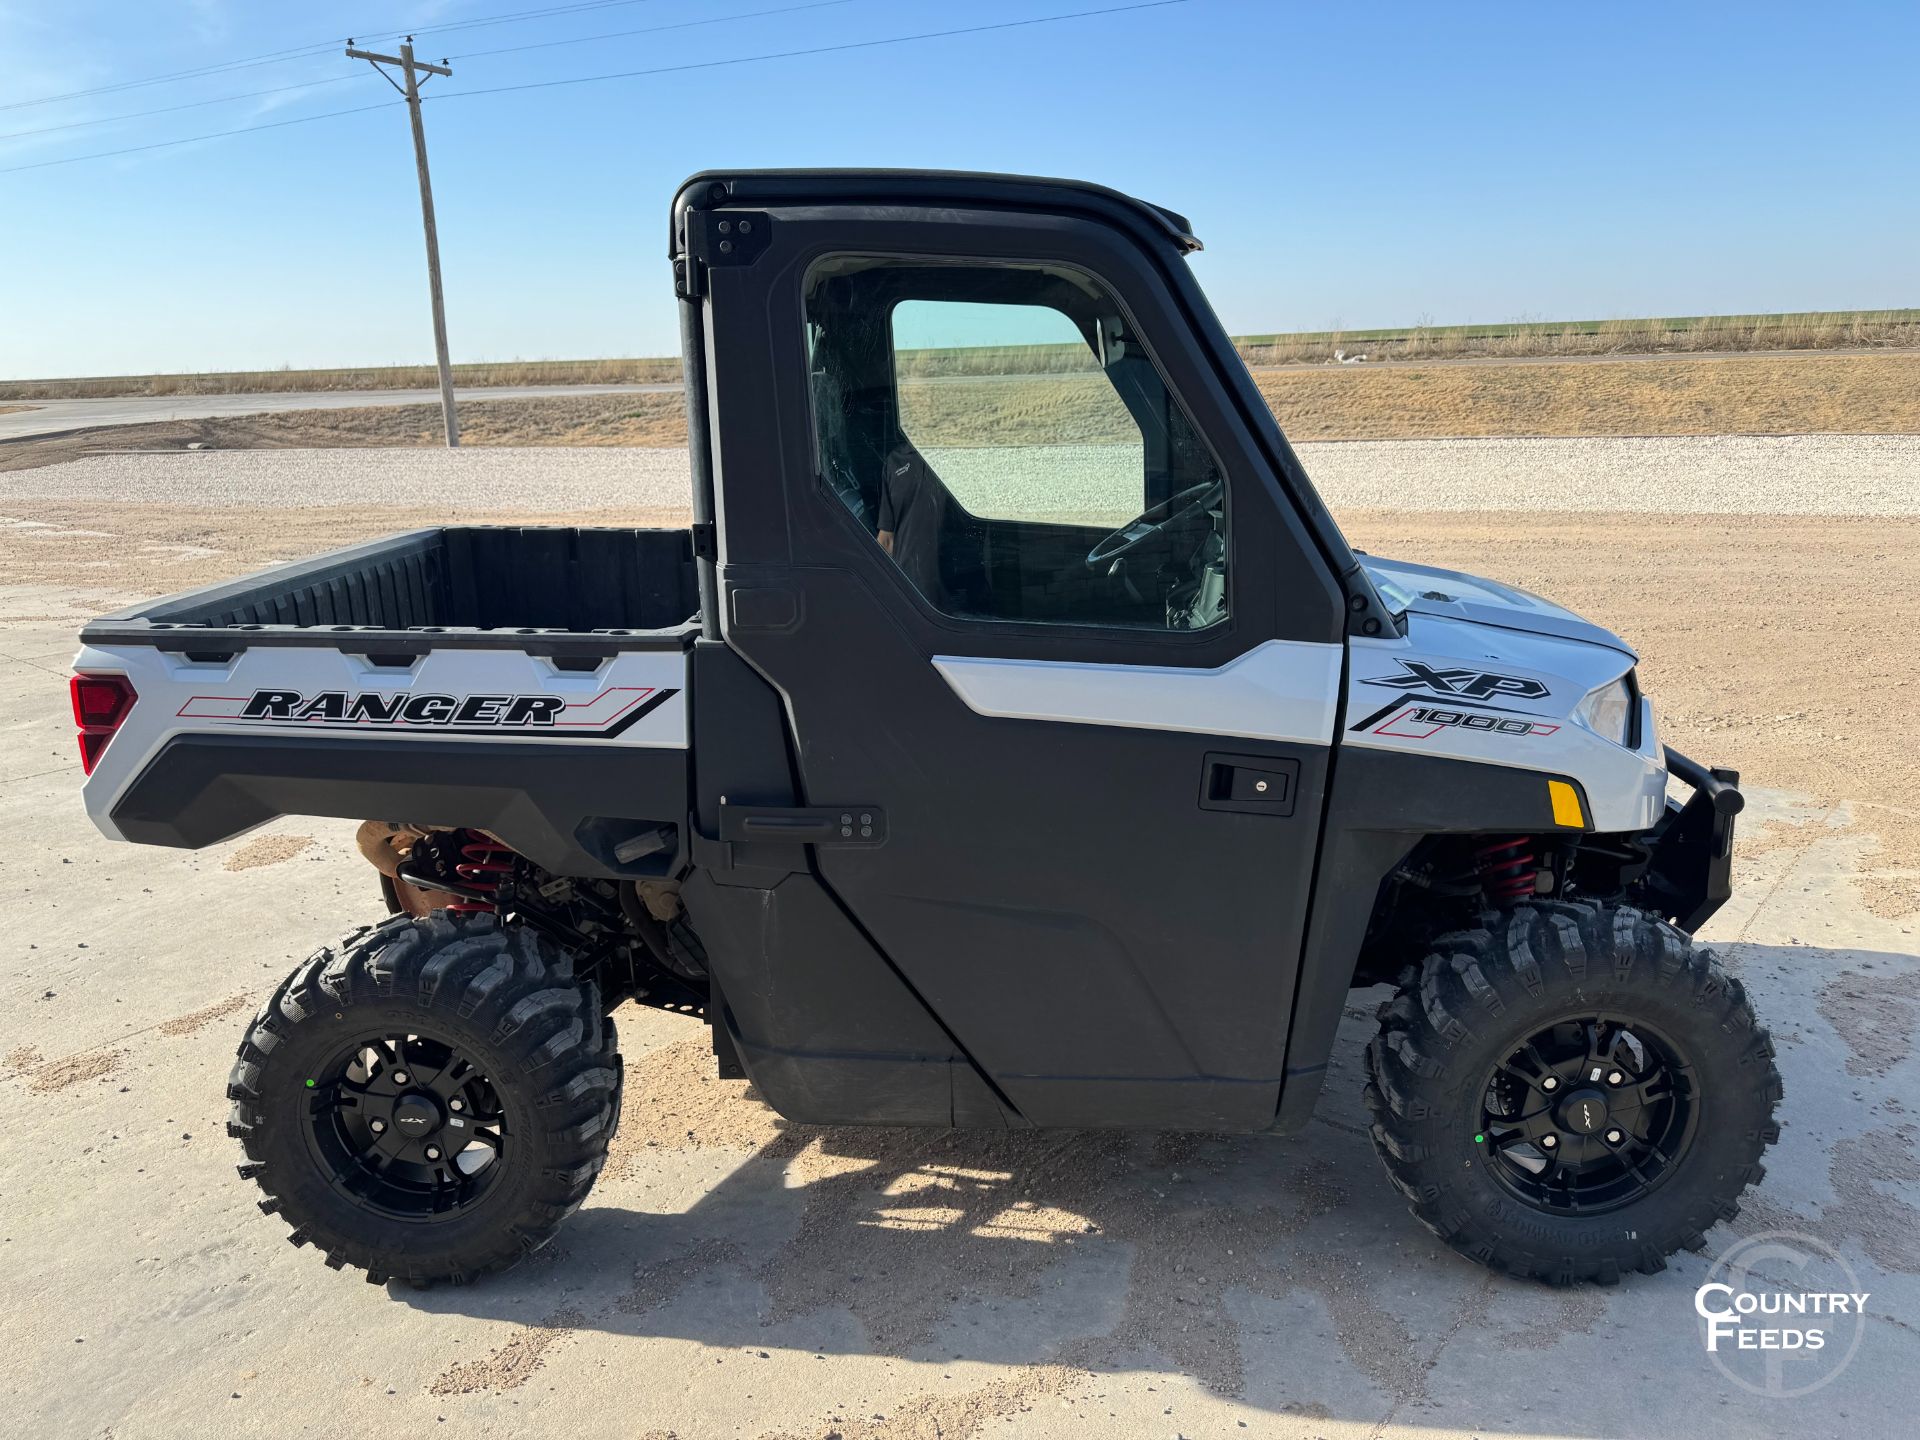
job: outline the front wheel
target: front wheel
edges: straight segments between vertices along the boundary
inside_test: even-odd
[[[1561,1284],[1587,1279],[1611,1284],[1626,1269],[1654,1273],[1679,1248],[1701,1248],[1711,1224],[1737,1215],[1739,1194],[1765,1174],[1759,1156],[1780,1133],[1773,1117],[1783,1090],[1769,1034],[1758,1022],[1739,982],[1672,925],[1625,906],[1539,902],[1519,906],[1476,929],[1444,935],[1380,1013],[1380,1031],[1367,1050],[1367,1096],[1376,1148],[1417,1217],[1449,1244],[1491,1268]]]
[[[440,912],[428,918],[395,917],[309,959],[280,986],[251,1025],[229,1079],[230,1130],[247,1152],[240,1172],[266,1192],[260,1208],[287,1219],[294,1244],[313,1243],[334,1268],[356,1265],[372,1280],[461,1281],[507,1266],[544,1243],[583,1200],[604,1162],[617,1111],[621,1075],[612,1022],[603,1018],[594,985],[574,979],[568,955],[534,932],[485,916]]]

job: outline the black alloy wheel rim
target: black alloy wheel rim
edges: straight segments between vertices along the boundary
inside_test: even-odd
[[[433,1223],[465,1215],[491,1191],[504,1171],[509,1126],[497,1091],[473,1062],[444,1040],[419,1032],[390,1032],[360,1041],[340,1052],[325,1070],[304,1080],[309,1100],[306,1134],[309,1149],[331,1187],[359,1206],[398,1220]]]
[[[1475,1148],[1483,1151],[1492,1176],[1514,1197],[1537,1211],[1558,1215],[1592,1216],[1633,1203],[1665,1182],[1683,1160],[1694,1139],[1701,1107],[1692,1069],[1681,1049],[1655,1028],[1623,1017],[1597,1014],[1559,1020],[1534,1032],[1497,1062],[1487,1078]]]

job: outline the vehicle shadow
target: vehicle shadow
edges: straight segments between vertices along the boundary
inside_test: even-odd
[[[773,1350],[1040,1367],[1041,1377],[1143,1367],[1192,1376],[1214,1393],[1293,1414],[1379,1418],[1398,1400],[1424,1393],[1428,1362],[1463,1314],[1484,1312],[1492,1281],[1420,1228],[1381,1172],[1364,1129],[1359,1052],[1382,992],[1355,997],[1318,1117],[1297,1137],[1089,1132],[963,1132],[799,1126],[774,1117],[744,1086],[704,1078],[712,1063],[697,1041],[668,1047],[630,1066],[623,1132],[594,1198],[528,1266],[476,1288],[393,1291],[415,1308],[528,1323],[537,1329],[679,1339],[754,1356]],[[647,1097],[699,1095],[653,1111]]]
[[[1388,1414],[1447,1410],[1483,1429],[1535,1429],[1523,1403],[1571,1356],[1610,1354],[1623,1326],[1644,1335],[1644,1364],[1676,1375],[1668,1406],[1677,1425],[1690,1404],[1726,1404],[1726,1389],[1692,1348],[1690,1298],[1712,1256],[1743,1232],[1785,1226],[1853,1247],[1875,1206],[1896,1205],[1920,1235],[1920,1182],[1865,1197],[1839,1188],[1850,1147],[1877,1123],[1848,1087],[1904,1084],[1913,1069],[1920,961],[1909,956],[1744,944],[1728,956],[1781,1034],[1791,1172],[1780,1165],[1734,1225],[1714,1231],[1708,1257],[1681,1256],[1659,1277],[1630,1276],[1616,1291],[1560,1290],[1495,1277],[1449,1251],[1413,1219],[1379,1167],[1366,1132],[1360,1056],[1385,988],[1352,996],[1316,1117],[1298,1137],[1078,1132],[938,1132],[792,1125],[771,1114],[742,1083],[716,1081],[700,1040],[664,1046],[629,1065],[626,1116],[601,1186],[553,1244],[520,1269],[476,1287],[393,1292],[416,1309],[516,1322],[534,1337],[578,1332],[695,1342],[728,1364],[794,1353],[1001,1365],[1013,1408],[1095,1375],[1127,1372],[1164,1385],[1188,1376],[1214,1394],[1279,1415],[1377,1422]],[[1920,1258],[1907,1243],[1869,1258],[1885,1267],[1872,1289],[1920,1272]],[[1556,1415],[1556,1430],[1599,1435],[1633,1422],[1602,1407],[1584,1421]],[[462,1387],[487,1388],[487,1362],[470,1362],[453,1377]],[[1750,1433],[1771,1433],[1763,1410]],[[1920,1165],[1909,1135],[1906,1166]]]

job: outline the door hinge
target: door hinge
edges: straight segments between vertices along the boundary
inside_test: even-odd
[[[688,212],[686,238],[688,258],[705,267],[743,266],[752,264],[766,249],[770,239],[771,219],[765,212],[727,209]]]
[[[714,522],[706,522],[696,522],[691,525],[692,550],[695,560],[717,561],[717,530]]]
[[[766,249],[770,239],[771,219],[765,212],[733,210],[711,211],[692,210],[685,216],[685,254],[674,261],[676,295],[687,302],[709,293],[708,274],[710,268],[751,265]]]

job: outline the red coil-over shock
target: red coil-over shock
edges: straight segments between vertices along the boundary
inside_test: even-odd
[[[466,913],[499,913],[499,891],[513,871],[514,851],[478,831],[466,830],[461,833],[459,844],[460,858],[453,865],[454,875],[469,888],[488,891],[493,898],[486,900],[461,896],[452,899],[446,909]]]
[[[1475,864],[1483,889],[1494,904],[1510,905],[1531,897],[1535,892],[1535,882],[1539,866],[1532,841],[1525,837],[1511,837],[1484,846],[1475,851]]]

